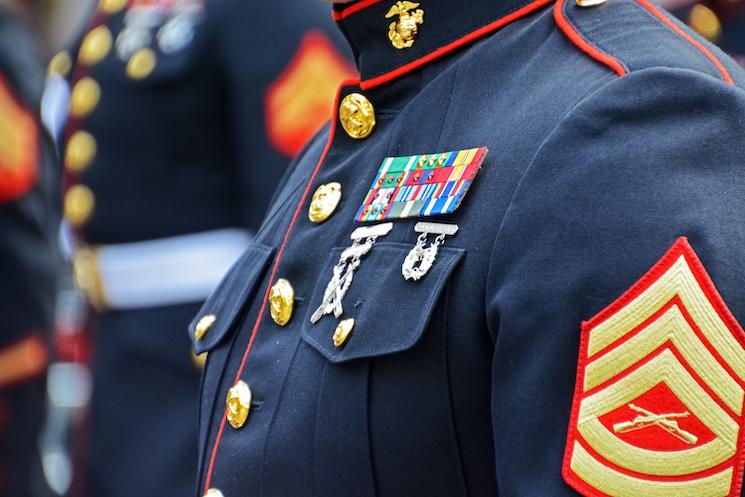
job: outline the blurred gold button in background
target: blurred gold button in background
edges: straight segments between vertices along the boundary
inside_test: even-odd
[[[104,12],[109,14],[113,14],[118,12],[124,8],[127,4],[129,0],[101,0],[99,4],[99,8]]]
[[[97,148],[96,141],[92,135],[85,131],[77,131],[72,135],[68,141],[65,153],[65,167],[69,172],[78,173],[82,171],[88,167],[96,154]]]
[[[713,42],[717,42],[721,36],[722,32],[722,27],[721,22],[715,12],[705,5],[699,4],[694,6],[689,15],[688,24],[700,35]]]
[[[90,31],[84,38],[80,48],[79,57],[79,62],[86,65],[92,65],[97,63],[107,56],[110,51],[112,44],[112,35],[109,29],[105,26],[101,25]]]
[[[84,117],[94,110],[100,100],[101,92],[100,87],[96,81],[89,77],[84,77],[76,83],[72,91],[70,106],[70,110],[72,117],[79,118]]]
[[[70,188],[65,195],[64,204],[64,212],[65,216],[70,223],[75,226],[80,226],[87,222],[93,213],[95,205],[94,195],[90,189],[84,185],[79,184]]]
[[[62,77],[66,77],[69,73],[72,67],[72,60],[70,54],[66,51],[61,51],[54,56],[50,61],[48,65],[48,74]]]
[[[126,67],[126,72],[129,77],[136,80],[145,79],[154,70],[157,58],[154,51],[149,48],[142,48],[133,54],[129,60]]]

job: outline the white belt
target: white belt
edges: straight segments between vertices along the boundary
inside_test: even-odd
[[[73,265],[76,281],[93,306],[99,309],[135,309],[204,301],[219,282],[221,278],[244,251],[251,239],[251,235],[246,231],[235,229],[225,229],[162,239],[132,243],[91,247],[80,249],[74,254]]]

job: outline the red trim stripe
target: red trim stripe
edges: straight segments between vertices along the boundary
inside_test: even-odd
[[[359,80],[352,80],[342,83],[337,93],[334,105],[334,114],[328,140],[316,166],[308,182],[285,234],[271,272],[264,295],[262,304],[253,327],[250,338],[244,353],[233,383],[239,381],[241,377],[267,307],[272,284],[277,276],[277,271],[292,232],[310,192],[312,186],[329,152],[334,139],[338,120],[338,110],[341,91],[345,87],[359,84]],[[213,448],[205,481],[204,494],[206,494],[210,487],[217,453],[221,439],[223,435],[226,421],[226,411],[222,417],[221,422]]]
[[[362,0],[338,12],[336,11],[332,11],[332,16],[334,20],[339,21],[355,13],[365,9],[373,5],[381,2],[383,0]]]
[[[695,47],[714,64],[724,80],[729,84],[735,84],[730,74],[720,61],[705,47],[697,40],[684,31],[663,14],[650,3],[646,0],[635,0],[641,5],[652,13],[656,17],[660,20],[667,26]]]
[[[559,27],[571,41],[590,57],[607,66],[620,76],[625,76],[628,72],[624,65],[617,59],[601,51],[586,41],[579,32],[578,33],[565,16],[564,10],[565,0],[558,0],[555,5],[554,10],[554,17],[556,22]]]
[[[503,17],[464,36],[422,57],[389,72],[376,77],[364,80],[360,84],[361,90],[368,90],[389,82],[410,72],[434,60],[450,53],[476,40],[492,33],[504,26],[537,10],[551,3],[554,0],[536,0],[531,3],[506,16]]]

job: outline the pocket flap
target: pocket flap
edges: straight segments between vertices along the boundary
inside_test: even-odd
[[[216,289],[207,300],[197,315],[188,327],[196,355],[212,350],[222,342],[256,289],[274,252],[274,248],[255,243],[252,243],[223,278]],[[197,338],[198,333],[202,338]]]
[[[413,246],[399,243],[378,242],[364,259],[354,274],[353,282],[343,300],[344,314],[338,318],[331,315],[324,316],[315,324],[310,323],[310,317],[322,301],[326,286],[343,249],[334,249],[325,264],[321,280],[317,285],[302,327],[302,339],[332,362],[340,363],[357,359],[375,357],[404,351],[414,346],[422,336],[449,277],[465,254],[463,249],[441,247],[435,263],[426,276],[418,281],[406,281],[402,274],[401,265]],[[340,322],[350,318],[354,319],[354,326],[346,343],[340,347],[334,346],[333,335]]]

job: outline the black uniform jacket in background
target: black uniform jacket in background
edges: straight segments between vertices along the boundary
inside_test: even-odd
[[[333,24],[323,7],[312,3],[217,0],[186,2],[134,2],[102,0],[95,9],[70,74],[72,105],[63,140],[66,178],[66,210],[80,247],[155,240],[228,228],[255,232],[274,188],[298,146],[298,132],[310,137],[329,117],[340,72],[354,71],[333,44]],[[77,473],[87,478],[90,496],[182,496],[193,492],[195,478],[198,386],[200,371],[192,361],[191,345],[183,331],[204,299],[170,305],[146,305],[141,308],[105,309],[96,316],[93,373],[94,388],[91,413],[90,451],[87,467]],[[147,28],[150,38],[135,40],[134,48],[125,49],[123,31],[137,21],[135,9],[163,5],[167,12]],[[169,44],[161,41],[167,23],[178,19],[166,9],[193,6],[187,25],[171,22]],[[98,89],[97,99],[83,91],[76,113],[76,88],[92,81]],[[324,56],[328,71],[314,71],[307,55]],[[269,136],[275,120],[288,119],[288,113],[298,121]],[[302,93],[292,78],[308,76],[308,91]],[[69,145],[83,135],[82,147],[74,151]],[[296,90],[298,104],[274,90],[292,94]],[[136,63],[137,53],[145,55]]]
[[[54,150],[51,139],[40,125],[39,108],[44,80],[44,67],[20,15],[0,7],[0,142],[0,279],[0,314],[4,320],[0,332],[0,496],[27,496],[32,491],[31,470],[38,460],[37,437],[44,417],[45,399],[44,377],[47,361],[47,341],[52,331],[58,260],[55,248],[56,228],[59,222],[59,174],[55,166]]]
[[[327,32],[330,22],[322,8],[307,3],[251,3],[228,0],[193,1],[204,8],[193,19],[193,36],[172,52],[164,53],[157,40],[158,26],[152,28],[152,40],[143,47],[152,49],[157,57],[153,71],[138,79],[128,76],[127,69],[130,54],[119,56],[120,35],[131,7],[107,15],[103,1],[93,16],[87,32],[103,26],[111,33],[111,45],[104,58],[95,64],[77,63],[71,74],[73,88],[82,78],[91,77],[102,90],[97,104],[87,115],[71,116],[65,133],[68,140],[77,131],[88,131],[97,144],[91,162],[80,168],[67,168],[69,186],[80,184],[90,189],[96,202],[90,216],[76,227],[86,242],[93,245],[142,241],[229,227],[257,229],[274,187],[301,144],[294,136],[269,136],[275,119],[287,119],[294,113],[317,128],[298,128],[307,138],[324,123],[330,105],[327,101],[328,82],[338,80],[338,73],[351,71],[331,43],[339,34]],[[272,90],[309,52],[306,48],[325,44],[329,49],[316,48],[325,58],[338,57],[334,64],[327,64],[329,76],[307,75],[310,92],[297,92],[298,110],[289,98],[272,108]]]
[[[338,100],[361,93],[375,109],[377,124],[369,138],[352,139],[342,127],[343,114],[314,139],[283,180],[255,241],[202,309],[190,330],[207,314],[217,318],[195,348],[210,352],[202,387],[200,442],[200,494],[267,497],[332,496],[362,497],[437,496],[563,497],[578,496],[739,496],[742,473],[742,404],[745,337],[734,319],[745,319],[744,176],[742,168],[745,142],[745,75],[733,61],[643,0],[612,0],[586,9],[569,0],[554,2],[424,0],[418,5],[372,0],[345,5],[334,12],[357,57],[362,80],[341,87]],[[485,146],[490,152],[458,211],[440,218],[392,220],[394,228],[365,255],[343,300],[344,314],[310,323],[343,248],[349,246],[356,215],[385,157],[437,153]],[[676,355],[686,368],[657,369],[660,391],[628,387],[598,432],[609,445],[597,444],[585,428],[597,425],[598,416],[576,414],[595,407],[581,380],[589,350],[597,355],[596,328],[627,311],[627,318],[614,328],[631,346],[623,356],[608,356],[606,386],[636,370],[648,373],[659,352]],[[419,236],[412,228],[421,220],[458,224],[458,234],[446,238],[432,269],[419,281],[404,280],[401,266]],[[634,342],[639,323],[672,302],[695,324],[670,328],[670,337],[650,351]],[[423,10],[423,21],[410,48],[394,48],[388,36],[393,8]],[[319,225],[308,220],[312,192],[331,181],[341,183],[344,197],[332,217]],[[225,421],[227,391],[240,380],[249,385],[254,399],[245,426],[237,430]],[[294,287],[294,314],[286,327],[277,326],[270,316],[270,288],[282,277]],[[694,423],[715,410],[699,408],[721,395],[726,429],[714,435]],[[341,319],[355,319],[352,334],[341,348],[331,340]],[[718,456],[682,457],[712,441],[724,448]],[[708,336],[687,350],[673,339],[694,337]],[[657,299],[645,307],[633,298],[648,290]],[[672,297],[687,292],[683,305]],[[734,316],[727,314],[715,287]]]

